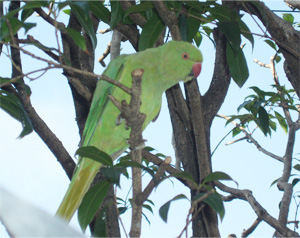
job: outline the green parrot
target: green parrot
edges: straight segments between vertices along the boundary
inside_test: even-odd
[[[144,51],[130,55],[121,55],[111,62],[103,74],[110,78],[117,80],[131,89],[132,79],[131,72],[137,69],[143,69],[141,104],[140,111],[146,115],[143,129],[153,120],[158,116],[160,110],[162,97],[163,92],[181,81],[187,82],[187,81],[197,77],[200,73],[203,59],[200,50],[195,47],[191,44],[186,42],[171,41],[159,47],[148,49]],[[106,96],[112,95],[120,102],[125,99],[129,103],[130,99],[129,95],[119,88],[103,80],[99,80],[96,87],[81,141],[81,146],[94,146],[110,155],[114,160],[124,152],[129,146],[126,142],[130,135],[130,129],[126,129],[124,123],[120,125],[116,122],[120,112]],[[80,158],[79,163],[71,181],[70,185],[56,214],[69,222],[80,204],[102,164],[88,158]]]

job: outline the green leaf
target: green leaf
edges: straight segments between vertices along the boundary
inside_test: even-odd
[[[208,36],[210,36],[211,32],[212,34],[213,29],[207,26],[202,26],[203,29],[207,35]]]
[[[296,164],[293,168],[299,171],[300,171],[300,164]]]
[[[5,41],[5,42],[9,41],[10,37],[10,31],[6,21],[1,22],[0,20],[0,23],[3,23],[0,26],[0,41]],[[12,18],[14,17],[6,19],[9,21],[9,22],[11,29],[13,35],[14,35],[19,31],[22,26],[22,22],[16,18]]]
[[[113,166],[113,162],[111,157],[106,153],[93,146],[85,146],[78,148],[75,154],[75,155],[79,155],[80,157],[84,157],[92,159],[104,165],[111,166]]]
[[[269,124],[270,128],[274,131],[276,131],[277,127],[277,124],[271,120],[269,120]]]
[[[249,100],[248,100],[246,101],[245,101],[240,105],[239,106],[237,109],[238,112],[247,105],[253,102]]]
[[[241,20],[239,22],[238,20],[239,27],[241,31],[241,33],[244,37],[250,41],[252,46],[252,51],[254,47],[254,39],[253,35],[252,35],[250,30],[246,24]]]
[[[299,178],[294,178],[296,179],[293,179],[292,183],[293,187],[297,184],[300,180]]]
[[[282,115],[275,111],[275,116],[279,123],[282,128],[285,132],[286,134],[288,131],[288,127],[287,123],[285,119]]]
[[[190,42],[194,39],[200,36],[201,38],[201,33],[200,35],[199,30],[201,22],[200,20],[193,17],[188,17],[187,20],[187,41]],[[199,37],[198,42],[200,41],[201,42],[200,38]],[[199,44],[199,45],[197,44],[198,48],[200,44],[199,42]],[[191,13],[191,11],[188,12]],[[199,36],[198,34],[199,32]]]
[[[281,56],[277,55],[276,54],[275,61],[277,63],[279,63],[281,60]]]
[[[149,219],[148,218],[143,211],[142,214],[150,226],[150,224],[151,224]]]
[[[173,0],[169,1],[165,1],[165,3],[167,7],[169,10],[174,12],[176,17],[178,17],[180,15],[180,11],[182,8],[183,3],[180,1],[176,1]]]
[[[182,194],[175,196],[175,197],[167,202],[162,206],[161,206],[159,210],[159,214],[163,221],[166,222],[167,222],[168,217],[168,213],[171,202],[181,199],[185,199],[189,200],[188,199],[184,194]]]
[[[154,206],[155,205],[153,201],[149,199],[148,199],[144,202],[147,202]]]
[[[48,5],[47,1],[28,1],[30,2],[26,2],[26,3],[22,8],[21,6],[20,10],[23,9],[21,15],[21,21],[23,22],[34,13],[34,8],[36,8],[47,7]]]
[[[153,5],[151,1],[146,1],[144,2],[139,3],[141,4],[135,5],[134,5],[130,7],[125,11],[123,19],[127,17],[129,14],[134,13],[143,12],[153,8]]]
[[[234,181],[229,175],[223,172],[217,171],[215,172],[214,172],[210,174],[204,179],[203,184],[204,184],[211,181],[227,180],[231,180]]]
[[[89,37],[92,43],[93,47],[93,49],[95,49],[97,44],[97,40],[95,30],[94,30],[91,18],[89,16],[89,1],[68,1],[69,4],[73,13],[85,32]]]
[[[241,48],[237,47],[233,48],[228,42],[226,51],[227,55],[227,59],[229,66],[230,72],[233,79],[239,87],[242,87],[246,81],[248,79],[249,75],[247,64],[244,54]]]
[[[150,205],[144,204],[141,206],[146,209],[152,213],[153,215],[153,210]]]
[[[258,117],[261,127],[262,130],[265,135],[267,135],[269,128],[269,116],[266,110],[261,106],[260,105],[258,112],[258,116],[260,117]]]
[[[202,201],[204,202],[208,205],[219,214],[221,220],[221,222],[224,217],[225,213],[225,209],[224,206],[223,201],[219,194],[215,193],[212,193],[206,198]],[[201,193],[195,196],[198,198],[199,196],[199,198],[206,194],[205,193]]]
[[[125,161],[120,161],[119,163],[114,166],[115,167],[123,167],[121,168],[133,167],[140,168],[147,172],[154,178],[155,178],[154,175],[155,175],[152,169],[149,169],[149,168],[142,165],[134,161],[129,161],[123,160]]]
[[[97,18],[101,20],[107,24],[111,23],[110,22],[110,19],[111,15],[109,10],[103,5],[103,2],[99,1],[89,1],[90,8],[92,12]]]
[[[25,32],[26,35],[29,30],[37,25],[36,23],[22,23],[22,27],[24,28]]]
[[[120,179],[121,175],[127,172],[125,167],[112,167],[108,168],[102,168],[101,170],[103,175],[110,181],[115,184],[119,186],[120,184]]]
[[[149,152],[156,150],[152,147],[148,146],[147,146],[143,149],[146,150]]]
[[[207,204],[219,214],[221,219],[222,220],[225,214],[225,209],[223,203],[223,201],[221,197],[217,192],[210,194],[207,198],[203,199],[203,203],[204,202]],[[193,200],[197,200],[207,194],[205,193],[198,193],[193,199]]]
[[[280,178],[279,178],[275,180],[271,183],[270,187],[271,187],[278,182]]]
[[[148,48],[149,48],[153,47],[157,39],[160,35],[162,32],[164,28],[164,25],[158,15],[153,12],[153,14],[151,18],[146,22],[144,26],[141,34],[139,40],[139,51],[142,51]]]
[[[183,41],[188,41],[188,34],[187,36],[188,29],[186,16],[182,15],[180,15],[179,18],[179,24],[178,22],[181,37]]]
[[[50,3],[50,1],[45,1],[41,0],[43,1],[34,1],[26,2],[26,4],[20,9],[28,9],[37,8],[44,7],[48,7]]]
[[[242,130],[238,127],[235,127],[232,131],[232,137],[234,137],[240,133],[241,131]]]
[[[21,21],[23,21],[23,22],[34,13],[34,10],[30,8],[26,9],[24,9],[21,14]]]
[[[0,84],[3,84],[3,83],[11,83],[11,79],[10,78],[3,78],[3,77],[0,77]],[[1,89],[0,90],[1,90]],[[1,92],[1,91],[0,91]],[[1,104],[0,105],[1,105]]]
[[[80,226],[83,231],[85,231],[87,226],[90,224],[103,201],[108,191],[111,184],[109,182],[105,181],[101,181],[101,182],[92,187],[86,194],[83,199],[78,209],[78,219]]]
[[[276,45],[273,41],[266,39],[268,40],[264,40],[268,45],[276,51],[277,51],[277,49]]]
[[[120,215],[121,215],[125,213],[128,209],[127,207],[120,207],[118,208],[119,214]]]
[[[70,16],[71,14],[71,9],[64,9],[63,11],[66,15]]]
[[[67,2],[57,2],[57,6],[59,10],[63,10],[62,9],[69,6]]]
[[[283,19],[288,22],[292,24],[294,23],[294,16],[293,15],[288,13],[284,13],[283,15]]]
[[[219,20],[220,21],[232,21],[238,19],[239,19],[239,17],[236,12],[229,8],[229,7],[222,5],[223,6],[217,5],[214,6],[216,7],[207,9],[212,15],[214,18]]]
[[[159,157],[166,158],[167,156],[161,153],[157,153],[156,156]]]
[[[266,92],[255,86],[253,86],[249,88],[252,89],[260,98],[264,98],[266,94]]]
[[[217,25],[220,31],[226,36],[227,40],[231,42],[231,46],[232,45],[236,48],[237,48],[241,45],[240,29],[237,23],[236,22],[232,22],[220,21],[222,22],[218,22]]]
[[[102,209],[97,218],[94,225],[93,230],[92,237],[106,237],[106,209]]]
[[[5,111],[11,116],[20,122],[21,122],[23,129],[21,133],[18,138],[22,138],[27,135],[31,133],[33,129],[31,122],[19,98],[12,94],[4,90],[0,90],[0,107]]]
[[[79,47],[84,51],[87,49],[84,37],[81,34],[81,33],[71,28],[67,28],[64,30],[66,30],[77,45]]]
[[[112,30],[118,23],[122,21],[124,12],[122,6],[121,6],[119,1],[110,1],[111,9],[111,17],[110,26]]]
[[[195,186],[196,187],[198,187],[197,183],[195,182],[191,174],[183,171],[183,172],[173,174],[170,176],[177,178],[182,178],[187,179],[192,182]]]
[[[202,36],[200,32],[197,32],[195,36],[194,35],[194,40],[197,46],[198,47],[199,47],[202,41]]]

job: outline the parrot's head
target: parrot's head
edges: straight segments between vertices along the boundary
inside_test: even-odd
[[[201,51],[197,48],[191,44],[187,42],[171,41],[164,45],[166,49],[163,57],[164,59],[162,64],[166,63],[167,70],[169,75],[172,76],[173,80],[176,79],[177,82],[182,81],[187,82],[193,78],[197,78],[201,72],[203,59]]]

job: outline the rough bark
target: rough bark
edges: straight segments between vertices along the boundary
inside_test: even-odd
[[[212,81],[208,91],[203,97],[200,94],[197,81],[193,80],[185,85],[187,100],[184,99],[181,91],[178,85],[166,92],[173,128],[175,141],[177,150],[182,161],[184,170],[192,175],[195,181],[199,184],[208,174],[212,173],[210,153],[210,127],[215,116],[222,104],[227,93],[230,81],[230,76],[226,58],[226,41],[224,36],[216,30],[214,30],[214,36],[216,43],[216,56],[215,67]],[[205,207],[199,216],[194,219],[192,224],[194,237],[215,237],[219,236],[217,216],[215,212],[209,207]],[[192,197],[198,192],[191,190]]]
[[[239,8],[245,11],[258,17],[261,22],[262,22],[273,39],[279,47],[285,59],[284,65],[284,69],[287,77],[290,82],[295,90],[298,96],[300,97],[300,38],[300,32],[294,29],[291,23],[288,22],[279,17],[266,6],[263,2],[253,1],[249,2],[240,1],[236,2],[238,8]]]

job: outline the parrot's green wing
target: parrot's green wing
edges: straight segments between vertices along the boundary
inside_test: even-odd
[[[81,146],[86,146],[89,142],[93,135],[103,113],[105,107],[108,101],[109,100],[107,96],[113,92],[111,91],[115,89],[113,85],[102,80],[99,80],[93,96],[92,104],[91,105],[89,114],[86,121],[84,130],[81,142]],[[113,79],[118,79],[122,73],[124,67],[123,62],[124,64],[124,59],[128,55],[121,55],[111,62],[106,69],[103,74],[108,75]]]

